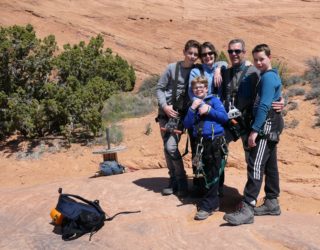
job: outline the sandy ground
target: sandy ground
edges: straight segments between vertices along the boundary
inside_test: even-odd
[[[298,108],[289,112],[285,119],[287,123],[295,119],[300,121],[295,129],[288,128],[283,132],[278,153],[281,184],[281,216],[255,218],[255,224],[238,227],[228,227],[222,219],[224,212],[232,210],[240,200],[246,177],[246,171],[240,142],[231,145],[226,177],[225,197],[221,201],[220,211],[201,223],[193,220],[196,199],[189,197],[181,201],[176,196],[164,197],[159,192],[168,183],[158,125],[154,121],[155,113],[142,117],[126,120],[121,123],[125,134],[124,145],[128,148],[119,154],[119,162],[128,168],[126,174],[108,177],[90,178],[97,170],[102,157],[92,153],[104,147],[95,145],[85,146],[74,144],[68,149],[60,148],[50,153],[47,144],[38,159],[20,159],[23,152],[28,150],[27,143],[13,140],[0,144],[0,191],[1,206],[0,211],[0,249],[106,249],[192,249],[196,247],[224,249],[320,249],[319,233],[320,229],[320,137],[319,128],[313,128],[316,107],[312,101],[304,101],[302,97],[291,98],[298,103]],[[200,41],[209,40],[215,43],[219,49],[225,50],[227,41],[235,37],[243,37],[250,47],[264,41],[272,46],[275,57],[287,62],[293,72],[303,72],[305,60],[319,53],[320,1],[304,1],[288,0],[279,2],[273,1],[215,1],[209,8],[204,0],[197,0],[197,4],[187,1],[133,1],[46,1],[12,1],[2,0],[0,4],[0,25],[6,25],[32,23],[41,36],[54,33],[60,45],[68,42],[72,43],[83,40],[102,32],[105,39],[105,44],[134,64],[138,77],[138,82],[151,73],[160,73],[168,62],[178,59],[181,54],[181,45],[192,36]],[[98,198],[106,212],[111,215],[123,211],[141,210],[141,213],[118,216],[108,223],[88,242],[88,235],[71,242],[63,242],[60,236],[54,233],[50,221],[49,212],[56,204],[59,186],[66,192],[78,194],[93,200]],[[190,157],[186,157],[185,162],[191,183]],[[150,135],[143,134],[150,122],[152,130]],[[51,140],[51,144],[56,146],[56,140]],[[259,201],[264,197],[262,191]],[[181,151],[185,144],[181,142]]]
[[[246,170],[240,143],[231,144],[228,165],[226,172],[225,195],[221,202],[220,210],[204,222],[193,221],[197,199],[193,197],[179,200],[176,196],[163,197],[160,193],[161,189],[166,186],[168,181],[162,151],[162,147],[157,125],[153,120],[155,113],[145,117],[130,119],[122,123],[126,138],[123,144],[128,149],[118,154],[120,163],[126,166],[128,172],[122,175],[94,178],[90,178],[97,170],[102,156],[91,153],[104,147],[100,146],[87,147],[74,144],[71,148],[55,154],[44,152],[39,160],[16,160],[17,152],[5,146],[1,153],[0,199],[4,202],[0,209],[0,249],[72,249],[76,247],[82,249],[192,249],[196,247],[204,248],[211,246],[220,249],[320,249],[318,233],[320,229],[320,139],[319,129],[312,128],[310,123],[314,120],[314,104],[302,100],[301,96],[293,99],[299,103],[299,109],[290,112],[286,117],[286,122],[299,118],[301,123],[294,129],[285,129],[279,147],[279,164],[281,183],[281,192],[280,201],[282,212],[281,216],[271,217],[255,217],[255,224],[236,227],[231,227],[225,224],[222,218],[224,213],[232,211],[240,201],[246,178]],[[99,199],[102,206],[110,216],[119,212],[140,210],[141,213],[116,216],[114,220],[109,222],[88,242],[89,236],[84,236],[72,242],[63,242],[60,235],[53,233],[53,227],[50,223],[49,211],[56,205],[59,187],[63,188],[64,192],[78,194],[90,199]],[[191,187],[192,175],[190,167],[190,160],[187,156],[185,162]],[[144,134],[144,124],[151,123],[152,131],[149,136]],[[258,201],[262,202],[263,194],[262,191]],[[180,149],[184,150],[183,142]],[[303,110],[304,116],[300,117]]]

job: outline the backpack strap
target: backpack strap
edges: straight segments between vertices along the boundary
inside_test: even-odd
[[[234,79],[236,75],[234,74],[233,73],[231,77],[231,72],[232,68],[226,69],[223,73],[223,78],[224,84],[222,84],[222,97],[225,103],[224,102],[224,107],[225,105],[226,109],[229,109],[229,103],[233,101],[237,94],[238,88],[240,86],[241,82],[242,81],[250,66],[245,66],[245,68],[243,69],[241,74],[239,78],[234,81]]]
[[[173,109],[176,110],[177,108],[177,90],[178,82],[179,72],[181,65],[182,62],[180,61],[176,63],[175,74],[173,86],[172,93],[172,101]]]
[[[83,201],[83,202],[88,204],[95,208],[99,213],[104,214],[107,218],[108,216],[106,214],[101,208],[99,204],[99,201],[98,200],[92,201],[90,201],[82,197],[77,195],[67,194],[60,194],[61,196],[68,197],[72,197],[77,199]]]
[[[232,77],[230,84],[231,83],[230,93],[231,97],[230,95],[231,98],[235,98],[236,94],[237,96],[238,89],[245,75],[249,68],[249,66],[245,66],[245,68],[243,69],[241,74],[239,78],[234,80],[234,79],[236,75],[236,74],[233,75],[233,79]],[[230,75],[230,72],[229,73]]]

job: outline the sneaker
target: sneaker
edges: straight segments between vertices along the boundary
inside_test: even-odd
[[[269,199],[265,198],[264,202],[261,206],[257,207],[254,208],[254,215],[260,216],[263,215],[280,215],[281,213],[280,207],[277,199]]]
[[[167,195],[172,195],[174,192],[173,188],[169,186],[170,187],[167,187],[161,190],[163,191],[162,192],[161,191],[162,195],[166,196]]]
[[[170,177],[169,181],[169,185],[166,188],[162,189],[162,195],[166,196],[167,195],[171,195],[177,192],[178,190],[178,184],[175,177]]]
[[[212,216],[212,212],[208,212],[204,210],[199,209],[201,210],[197,211],[197,212],[194,218],[196,220],[203,220],[207,219],[211,214]]]
[[[233,225],[250,224],[252,224],[254,221],[254,214],[253,207],[245,202],[242,202],[238,211],[224,215],[223,219],[229,223]]]

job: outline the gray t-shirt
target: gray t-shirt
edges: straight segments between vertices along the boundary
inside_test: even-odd
[[[165,71],[161,76],[158,82],[156,89],[156,93],[159,106],[159,107],[163,109],[166,105],[172,105],[172,94],[173,88],[175,81],[175,74],[177,63],[178,62],[169,64]],[[192,68],[193,67],[189,67],[187,68],[183,67],[182,62],[180,62],[180,65],[178,73],[178,79],[177,90],[176,99],[180,99],[181,95],[185,95],[186,87],[188,84],[189,75]]]

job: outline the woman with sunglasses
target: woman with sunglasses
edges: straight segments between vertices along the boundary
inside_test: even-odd
[[[200,47],[200,59],[202,64],[198,66],[191,70],[189,80],[189,86],[188,93],[191,100],[193,100],[195,97],[192,91],[191,87],[191,83],[194,78],[198,76],[205,76],[208,80],[208,93],[211,94],[217,94],[220,96],[219,94],[220,90],[214,88],[214,82],[216,81],[220,81],[221,83],[222,77],[221,79],[220,68],[223,67],[227,67],[228,65],[227,63],[222,61],[218,62],[216,62],[217,56],[218,56],[217,51],[212,43],[208,42],[204,42]]]

